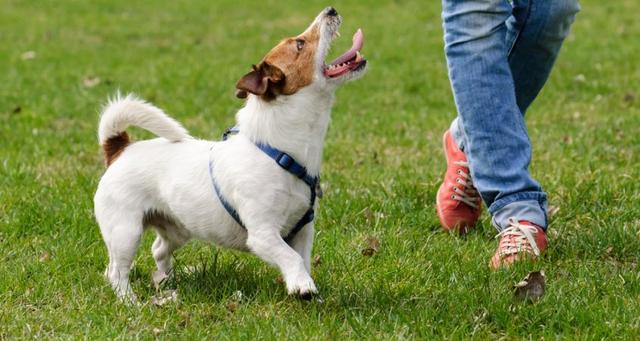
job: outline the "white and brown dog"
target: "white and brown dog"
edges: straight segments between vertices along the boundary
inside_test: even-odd
[[[99,141],[104,150],[108,167],[100,182],[95,195],[95,214],[109,254],[109,262],[106,275],[118,297],[130,301],[136,301],[129,282],[129,272],[145,226],[152,226],[158,235],[151,249],[158,268],[153,279],[161,279],[170,272],[172,252],[193,238],[213,242],[226,247],[252,252],[281,271],[289,293],[308,299],[318,291],[310,275],[310,259],[314,235],[313,209],[317,204],[315,192],[322,159],[323,145],[335,92],[339,85],[364,74],[366,62],[359,53],[363,43],[363,36],[360,30],[354,35],[352,48],[327,66],[324,61],[332,41],[337,35],[342,20],[335,9],[329,7],[322,11],[308,28],[298,36],[284,39],[265,56],[263,60],[237,83],[237,96],[246,99],[246,105],[236,115],[238,133],[221,142],[215,142],[195,139],[178,123],[156,107],[132,96],[112,100],[103,111],[99,126]],[[161,138],[131,143],[125,129],[132,124],[155,134]]]

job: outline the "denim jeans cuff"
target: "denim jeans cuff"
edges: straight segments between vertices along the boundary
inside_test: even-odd
[[[489,207],[489,211],[493,217],[491,221],[499,232],[508,227],[508,219],[513,217],[519,220],[525,220],[537,225],[546,231],[548,223],[547,208],[547,203],[546,194],[539,192],[521,192],[496,201]]]

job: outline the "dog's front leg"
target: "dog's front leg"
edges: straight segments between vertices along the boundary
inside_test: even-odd
[[[292,248],[283,240],[279,233],[279,228],[268,225],[264,225],[253,228],[248,227],[248,233],[247,246],[259,257],[269,263],[278,267],[283,275],[287,288],[289,294],[298,296],[303,299],[311,299],[313,295],[317,293],[316,287],[305,265],[305,260]]]
[[[308,273],[311,274],[311,259],[314,236],[315,231],[313,221],[301,229],[294,237],[291,241],[291,245],[294,250],[302,257],[304,261],[305,267]]]

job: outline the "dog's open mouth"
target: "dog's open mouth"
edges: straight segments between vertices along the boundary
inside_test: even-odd
[[[354,35],[352,40],[353,42],[352,47],[328,65],[325,66],[324,75],[330,78],[338,77],[346,74],[352,71],[356,71],[362,68],[366,63],[366,61],[360,53],[363,46],[364,36],[361,29],[358,29]]]

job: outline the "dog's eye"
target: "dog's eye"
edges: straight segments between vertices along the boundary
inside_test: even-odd
[[[296,46],[298,51],[302,50],[305,44],[305,41],[302,39],[296,39]]]

